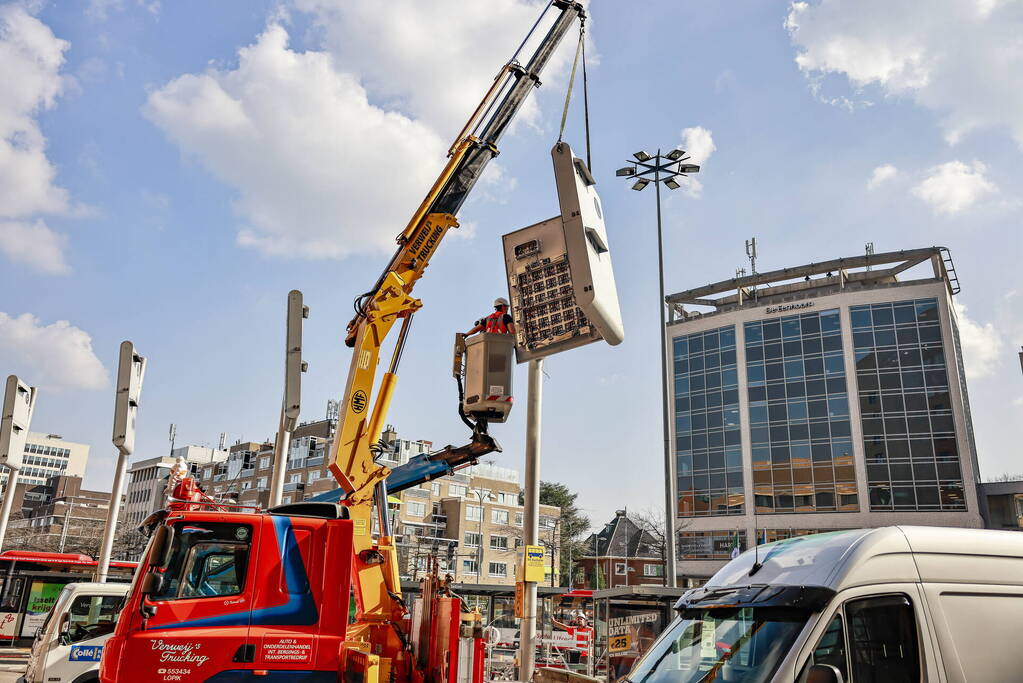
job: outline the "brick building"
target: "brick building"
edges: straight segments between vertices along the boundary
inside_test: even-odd
[[[664,585],[664,561],[661,544],[652,534],[642,528],[629,518],[625,510],[618,510],[614,519],[607,523],[601,531],[590,535],[585,542],[585,554],[576,559],[575,587],[598,589],[634,585]]]

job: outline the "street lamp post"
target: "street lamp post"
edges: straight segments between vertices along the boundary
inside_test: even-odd
[[[480,513],[480,517],[478,521],[478,537],[477,560],[477,582],[482,584],[483,541],[482,529],[485,510],[483,503],[484,499],[489,500],[493,499],[490,494],[484,495],[481,489],[470,489],[477,497],[479,501]]]
[[[650,184],[654,183],[656,200],[659,291],[659,329],[661,362],[662,420],[665,481],[665,545],[667,585],[676,587],[676,565],[674,524],[676,500],[676,483],[673,473],[669,440],[666,333],[662,227],[660,187],[662,183],[672,190],[682,187],[677,179],[700,171],[699,165],[684,163],[690,159],[684,150],[674,149],[663,155],[659,149],[654,156],[642,151],[636,152],[628,162],[630,165],[616,170],[616,176],[636,179],[631,189],[641,191]]]

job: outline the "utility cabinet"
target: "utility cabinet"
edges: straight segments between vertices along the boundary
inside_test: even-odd
[[[465,379],[463,409],[465,413],[490,422],[504,423],[512,409],[513,395],[512,389],[515,340],[514,335],[484,332],[465,338]]]

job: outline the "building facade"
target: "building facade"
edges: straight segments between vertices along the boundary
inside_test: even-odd
[[[4,549],[29,549],[56,552],[80,552],[92,555],[97,555],[110,503],[111,493],[83,489],[81,476],[55,476],[48,479],[45,485],[18,485],[18,492],[23,494],[19,514],[10,521],[9,532],[5,539]],[[29,493],[38,493],[41,498],[37,501],[28,498]]]
[[[17,483],[30,487],[37,486],[45,487],[51,477],[67,476],[72,477],[84,477],[90,449],[90,445],[65,440],[61,435],[29,432],[25,445],[22,465],[18,472]],[[0,477],[0,488],[6,487],[8,476],[5,471]]]
[[[978,496],[978,465],[952,295],[959,290],[947,251],[935,248],[846,258],[725,281],[666,297],[673,310],[667,331],[670,430],[675,456],[679,569],[684,576],[707,577],[725,563],[736,549],[819,531],[901,524],[982,527],[984,498]],[[927,269],[925,276],[901,281],[898,276],[911,268]],[[686,308],[709,306],[713,309],[701,313]]]

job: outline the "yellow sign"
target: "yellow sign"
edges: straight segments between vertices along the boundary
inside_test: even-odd
[[[523,578],[525,581],[541,583],[545,580],[545,570],[544,563],[545,551],[543,546],[533,545],[526,545],[524,548],[524,567]]]
[[[612,653],[627,651],[631,649],[631,644],[632,636],[630,632],[609,637],[608,644],[608,651]]]
[[[524,610],[524,582],[518,580],[515,585],[514,613],[514,617],[520,619],[525,617]]]

